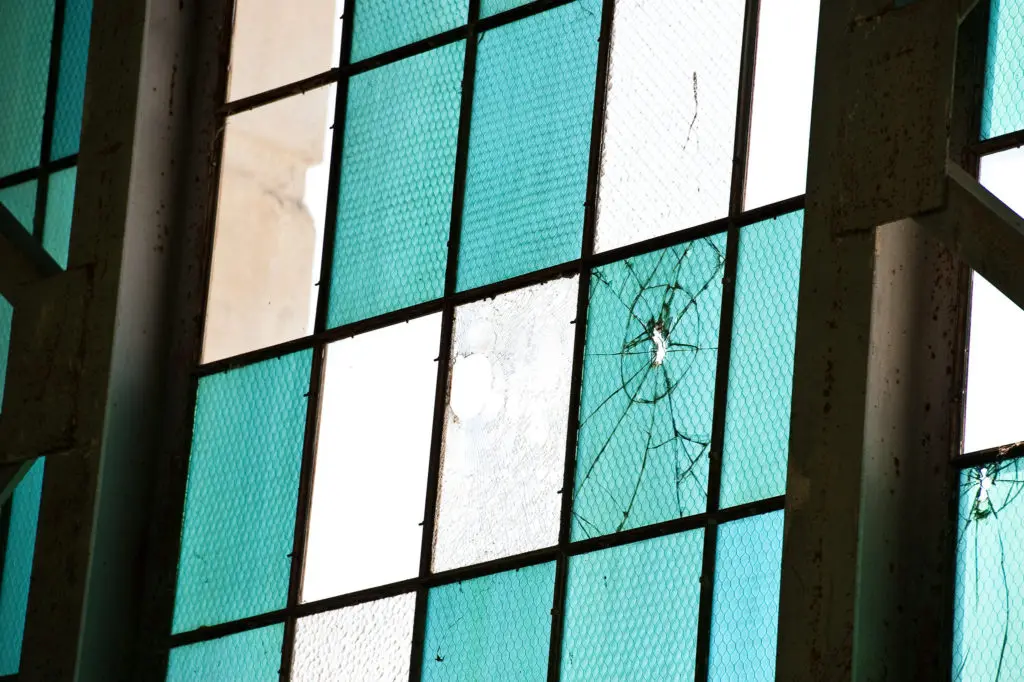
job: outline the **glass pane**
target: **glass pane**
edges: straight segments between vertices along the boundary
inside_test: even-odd
[[[284,629],[283,624],[271,626],[171,650],[167,678],[167,682],[278,682],[280,661]]]
[[[325,682],[332,680],[351,682],[403,682],[408,681],[416,594],[411,593],[299,619],[297,623],[294,655],[291,678],[292,682]]]
[[[563,473],[578,279],[569,277],[457,308],[456,313],[450,386],[445,430],[433,562],[438,571],[537,549],[557,543]]]
[[[199,382],[182,533],[173,631],[181,632],[274,610],[285,606],[290,570],[299,474],[301,464],[312,352],[305,351],[204,378]]]
[[[569,563],[561,678],[563,682],[604,682],[610,680],[692,680],[694,675],[704,530],[696,530],[573,557]]]
[[[464,208],[459,257],[458,289],[465,290],[575,259],[580,255],[588,168],[601,11],[601,0],[580,0],[485,33],[480,38],[475,83]]]
[[[0,71],[0,93],[3,93],[4,104],[0,111],[0,177],[38,165],[40,161],[42,131],[47,89],[54,18],[54,0],[5,0],[3,7],[3,20],[0,24],[0,64],[5,65]]]
[[[705,511],[710,437],[712,423],[726,235],[722,234],[597,268],[592,274],[583,375],[572,528],[573,540],[621,531]]]
[[[34,223],[36,208],[37,182],[34,180],[0,190],[0,201],[29,233],[35,233]]]
[[[714,3],[681,2],[677,0],[620,0],[616,5],[609,66],[608,92],[600,178],[597,250],[605,250],[724,217],[728,211],[745,0],[724,0]]]
[[[82,122],[84,94],[89,47],[92,10],[92,0],[65,0],[65,22],[63,28],[54,127],[50,158],[58,159],[78,153]]]
[[[499,13],[508,10],[528,4],[533,0],[481,0],[480,14],[481,18],[488,17]]]
[[[51,175],[49,180],[43,241],[43,246],[59,265],[66,268],[68,261],[77,174],[77,168],[71,168]]]
[[[232,40],[228,100],[236,100],[313,76],[338,65],[344,0],[294,0],[284,3],[273,0],[236,0]]]
[[[784,512],[780,511],[724,524],[718,530],[709,673],[710,682],[731,682],[738,679],[747,682],[774,682],[778,623]]]
[[[225,131],[211,277],[208,297],[203,359],[204,363],[305,336],[312,331],[327,201],[327,190],[335,87],[317,89],[229,118]]]
[[[742,228],[740,234],[730,362],[721,488],[721,506],[729,507],[785,493],[788,454],[803,221],[803,212],[798,212]]]
[[[443,293],[459,121],[465,42],[461,41],[354,77],[350,82],[330,298],[329,325],[337,326],[440,297]]]
[[[987,61],[981,125],[981,137],[985,139],[1024,129],[1024,80],[1020,77],[1024,64],[1024,0],[992,0],[991,9]]]
[[[430,450],[441,316],[437,314],[329,345],[321,407],[317,457],[304,568],[303,601],[311,601],[414,577],[418,575],[427,472]]]
[[[953,681],[960,682],[979,680],[1024,680],[1024,535],[1020,531],[1024,522],[1024,463],[1018,459],[966,470],[961,473],[960,488],[954,631]]]
[[[463,682],[469,680],[499,680],[510,682],[532,682],[545,679],[548,665],[555,564],[553,562],[430,589],[428,599],[422,676],[423,682]]]
[[[752,115],[744,203],[747,210],[805,193],[808,147],[819,8],[819,0],[761,0],[760,8]]]
[[[359,0],[355,18],[351,58],[353,62],[374,56],[463,25],[467,22],[469,0]]]
[[[33,465],[14,491],[11,501],[11,512],[6,549],[3,555],[2,576],[0,582],[0,675],[16,674],[19,669],[21,650],[28,600],[44,474],[44,461],[41,457]]]
[[[9,302],[0,294],[0,410],[2,410],[4,391],[6,379],[8,360],[8,355],[10,346],[13,318],[13,308]]]

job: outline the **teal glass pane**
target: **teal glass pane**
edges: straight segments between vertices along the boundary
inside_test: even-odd
[[[579,0],[482,34],[479,39],[457,283],[461,291],[578,258],[581,248],[601,12],[601,0]]]
[[[803,219],[802,211],[741,228],[739,235],[739,248],[732,334],[721,488],[721,506],[730,507],[785,493],[787,469]]]
[[[692,680],[694,676],[704,530],[700,529],[574,557],[569,560],[561,682],[606,682],[612,680]]]
[[[1024,129],[1024,0],[992,0],[989,31],[989,36],[981,126],[981,138],[986,139]]]
[[[482,18],[491,16],[495,14],[528,4],[533,0],[481,0],[480,7],[480,15]]]
[[[2,410],[4,391],[5,386],[13,319],[13,306],[0,294],[0,410]]]
[[[92,11],[92,0],[66,0],[65,13],[61,49],[57,96],[51,152],[51,158],[57,159],[78,153],[81,130]]]
[[[0,177],[38,165],[40,161],[42,131],[47,89],[54,16],[54,0],[4,0],[0,10],[0,63],[3,67],[0,71],[0,136]]]
[[[374,56],[464,25],[468,19],[469,0],[358,0],[356,6],[351,57],[353,62]]]
[[[548,664],[555,567],[553,562],[430,589],[428,600],[422,676],[423,682],[463,682],[468,680],[514,682],[531,682],[545,679]]]
[[[68,261],[77,173],[77,169],[73,167],[50,175],[46,207],[46,216],[43,237],[43,246],[59,265],[66,268]]]
[[[166,682],[278,682],[284,630],[283,623],[192,645],[171,649]]]
[[[176,633],[280,609],[286,604],[293,542],[299,473],[301,462],[312,352],[304,351],[200,379],[186,495],[173,629]]]
[[[0,201],[29,233],[34,233],[34,222],[36,207],[37,181],[34,180],[0,190]]]
[[[1010,680],[1024,679],[1024,532],[1024,460],[1015,459],[962,471],[960,481],[958,536],[954,609],[953,680],[959,682]]]
[[[713,411],[725,246],[724,233],[598,268],[592,272],[583,375],[572,526],[572,539],[598,536],[706,511],[708,460]]]
[[[440,297],[444,286],[460,108],[465,42],[461,41],[351,78],[349,88],[328,324],[336,326]]]
[[[709,669],[709,682],[731,682],[738,679],[747,682],[774,682],[778,622],[784,511],[780,511],[723,524],[718,530]]]
[[[3,556],[2,577],[0,581],[0,676],[18,673],[23,638],[43,481],[44,461],[41,457],[33,465],[14,491],[11,501],[11,513],[6,550]]]

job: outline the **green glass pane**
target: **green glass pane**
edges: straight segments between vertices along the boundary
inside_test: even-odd
[[[787,468],[803,220],[802,211],[746,227],[740,231],[726,418],[720,505],[729,507],[785,493]]]
[[[508,10],[528,4],[533,0],[481,0],[480,17],[487,17]]]
[[[41,457],[33,465],[14,491],[11,501],[11,513],[6,550],[3,556],[2,577],[0,581],[0,676],[18,673],[29,591],[44,473],[44,461]]]
[[[54,0],[4,0],[0,8],[0,63],[3,67],[0,71],[0,141],[0,177],[38,165],[40,161],[41,141],[49,71],[54,15]]]
[[[351,61],[359,61],[463,25],[467,22],[469,0],[357,0],[356,5]]]
[[[1024,522],[1024,460],[1015,459],[962,471],[960,482],[958,537],[954,611],[953,682],[1024,680],[1024,533],[1020,532]]]
[[[57,96],[51,152],[51,158],[57,159],[78,153],[82,121],[82,114],[89,45],[92,10],[92,0],[66,0],[65,13],[61,49]]]
[[[545,679],[548,664],[555,567],[553,562],[431,589],[428,598],[422,677],[425,682],[462,682],[470,680],[500,680],[504,682],[531,682]]]
[[[37,181],[34,180],[0,190],[0,201],[29,233],[34,233],[34,222],[36,207]]]
[[[1024,0],[992,0],[981,127],[981,137],[986,139],[1024,129]]]
[[[694,675],[704,530],[695,530],[570,558],[569,565],[562,658],[562,682],[605,682],[613,680],[692,680]]]
[[[284,629],[283,623],[183,647],[171,649],[167,677],[168,682],[278,682]]]
[[[50,175],[47,199],[45,225],[43,235],[43,246],[59,265],[66,269],[68,262],[77,172],[75,167]]]
[[[778,623],[784,512],[777,512],[748,518],[721,525],[718,530],[709,669],[709,682],[731,682],[738,679],[747,682],[774,682]]]
[[[2,296],[0,296],[0,410],[2,410],[4,391],[5,386],[13,319],[13,308],[9,302]]]
[[[574,540],[621,531],[705,511],[710,437],[712,424],[725,247],[724,233],[598,268],[592,273],[582,387],[572,527]]]
[[[441,297],[444,285],[465,47],[462,41],[353,77],[349,87],[328,324],[336,326]]]
[[[461,291],[578,258],[581,249],[601,12],[601,0],[579,0],[482,34],[479,39],[457,283]]]
[[[173,630],[180,632],[280,609],[286,602],[293,545],[294,526],[312,353],[304,351],[201,379],[199,384],[184,514]]]

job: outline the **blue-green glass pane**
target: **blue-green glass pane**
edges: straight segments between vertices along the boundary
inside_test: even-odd
[[[66,0],[65,13],[61,49],[57,96],[51,152],[51,158],[57,159],[78,153],[81,130],[86,72],[88,56],[92,9],[92,0]]]
[[[989,37],[981,127],[981,137],[986,139],[1024,129],[1024,0],[992,0],[989,31]]]
[[[43,246],[59,265],[66,268],[68,261],[77,173],[77,168],[73,167],[56,173],[50,176],[47,199],[45,225],[43,236]]]
[[[2,410],[3,400],[7,369],[13,319],[13,308],[9,302],[2,296],[0,296],[0,410]]]
[[[467,22],[469,0],[358,0],[356,4],[351,57],[352,62],[368,58],[463,25]]]
[[[25,183],[0,190],[0,202],[19,222],[29,233],[34,233],[34,222],[36,206],[37,181],[33,180]]]
[[[0,72],[0,145],[0,177],[38,165],[40,161],[42,131],[47,89],[54,16],[54,0],[4,0],[0,10]]]
[[[278,682],[284,629],[283,623],[192,645],[171,649],[166,682]]]
[[[530,3],[533,0],[481,0],[480,13],[480,17],[488,17],[501,12],[525,5]]]
[[[349,86],[338,215],[330,294],[329,325],[336,326],[440,297],[443,292],[452,200],[454,170],[459,121],[465,42],[461,41],[354,77]]]
[[[704,530],[695,530],[570,558],[569,565],[562,659],[562,682],[606,682],[612,680],[692,680],[694,675]]]
[[[250,616],[284,607],[288,589],[298,485],[311,366],[311,351],[304,351],[201,379],[199,384],[186,495],[173,631],[180,632]]]
[[[774,682],[778,623],[784,512],[779,511],[723,524],[718,530],[709,669],[709,682]]]
[[[724,233],[601,267],[592,272],[582,387],[572,527],[573,539],[602,535],[706,511],[708,456],[712,423],[725,247]]]
[[[740,232],[729,376],[721,489],[721,505],[725,508],[785,493],[787,467],[803,219],[801,211],[743,228]]]
[[[601,12],[601,0],[580,0],[482,34],[479,39],[457,283],[461,291],[578,258],[581,249]]]
[[[954,623],[953,680],[959,682],[1024,680],[1024,532],[1024,460],[1015,459],[962,471],[960,480],[959,513]]]
[[[44,461],[41,457],[32,466],[12,495],[10,523],[6,550],[3,557],[2,576],[0,583],[0,675],[17,674],[19,667],[29,591],[44,473]]]
[[[555,568],[553,562],[430,589],[428,600],[422,675],[423,682],[455,682],[474,681],[531,682],[545,679],[548,661]]]

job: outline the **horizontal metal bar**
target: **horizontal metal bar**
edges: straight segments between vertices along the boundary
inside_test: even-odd
[[[329,70],[310,77],[227,103],[222,107],[220,114],[225,117],[245,112],[296,95],[303,94],[310,91],[336,82],[340,75],[340,69],[334,67]]]
[[[76,166],[78,161],[78,153],[55,160],[50,161],[40,166],[27,169],[11,174],[0,179],[0,189],[4,189],[24,183],[33,180],[37,180],[47,175]]]
[[[976,154],[980,156],[988,155],[1024,146],[1024,130],[1022,130],[979,141],[971,146],[971,150]]]
[[[965,469],[1024,456],[1024,441],[967,453],[956,457],[952,461],[958,469]]]

